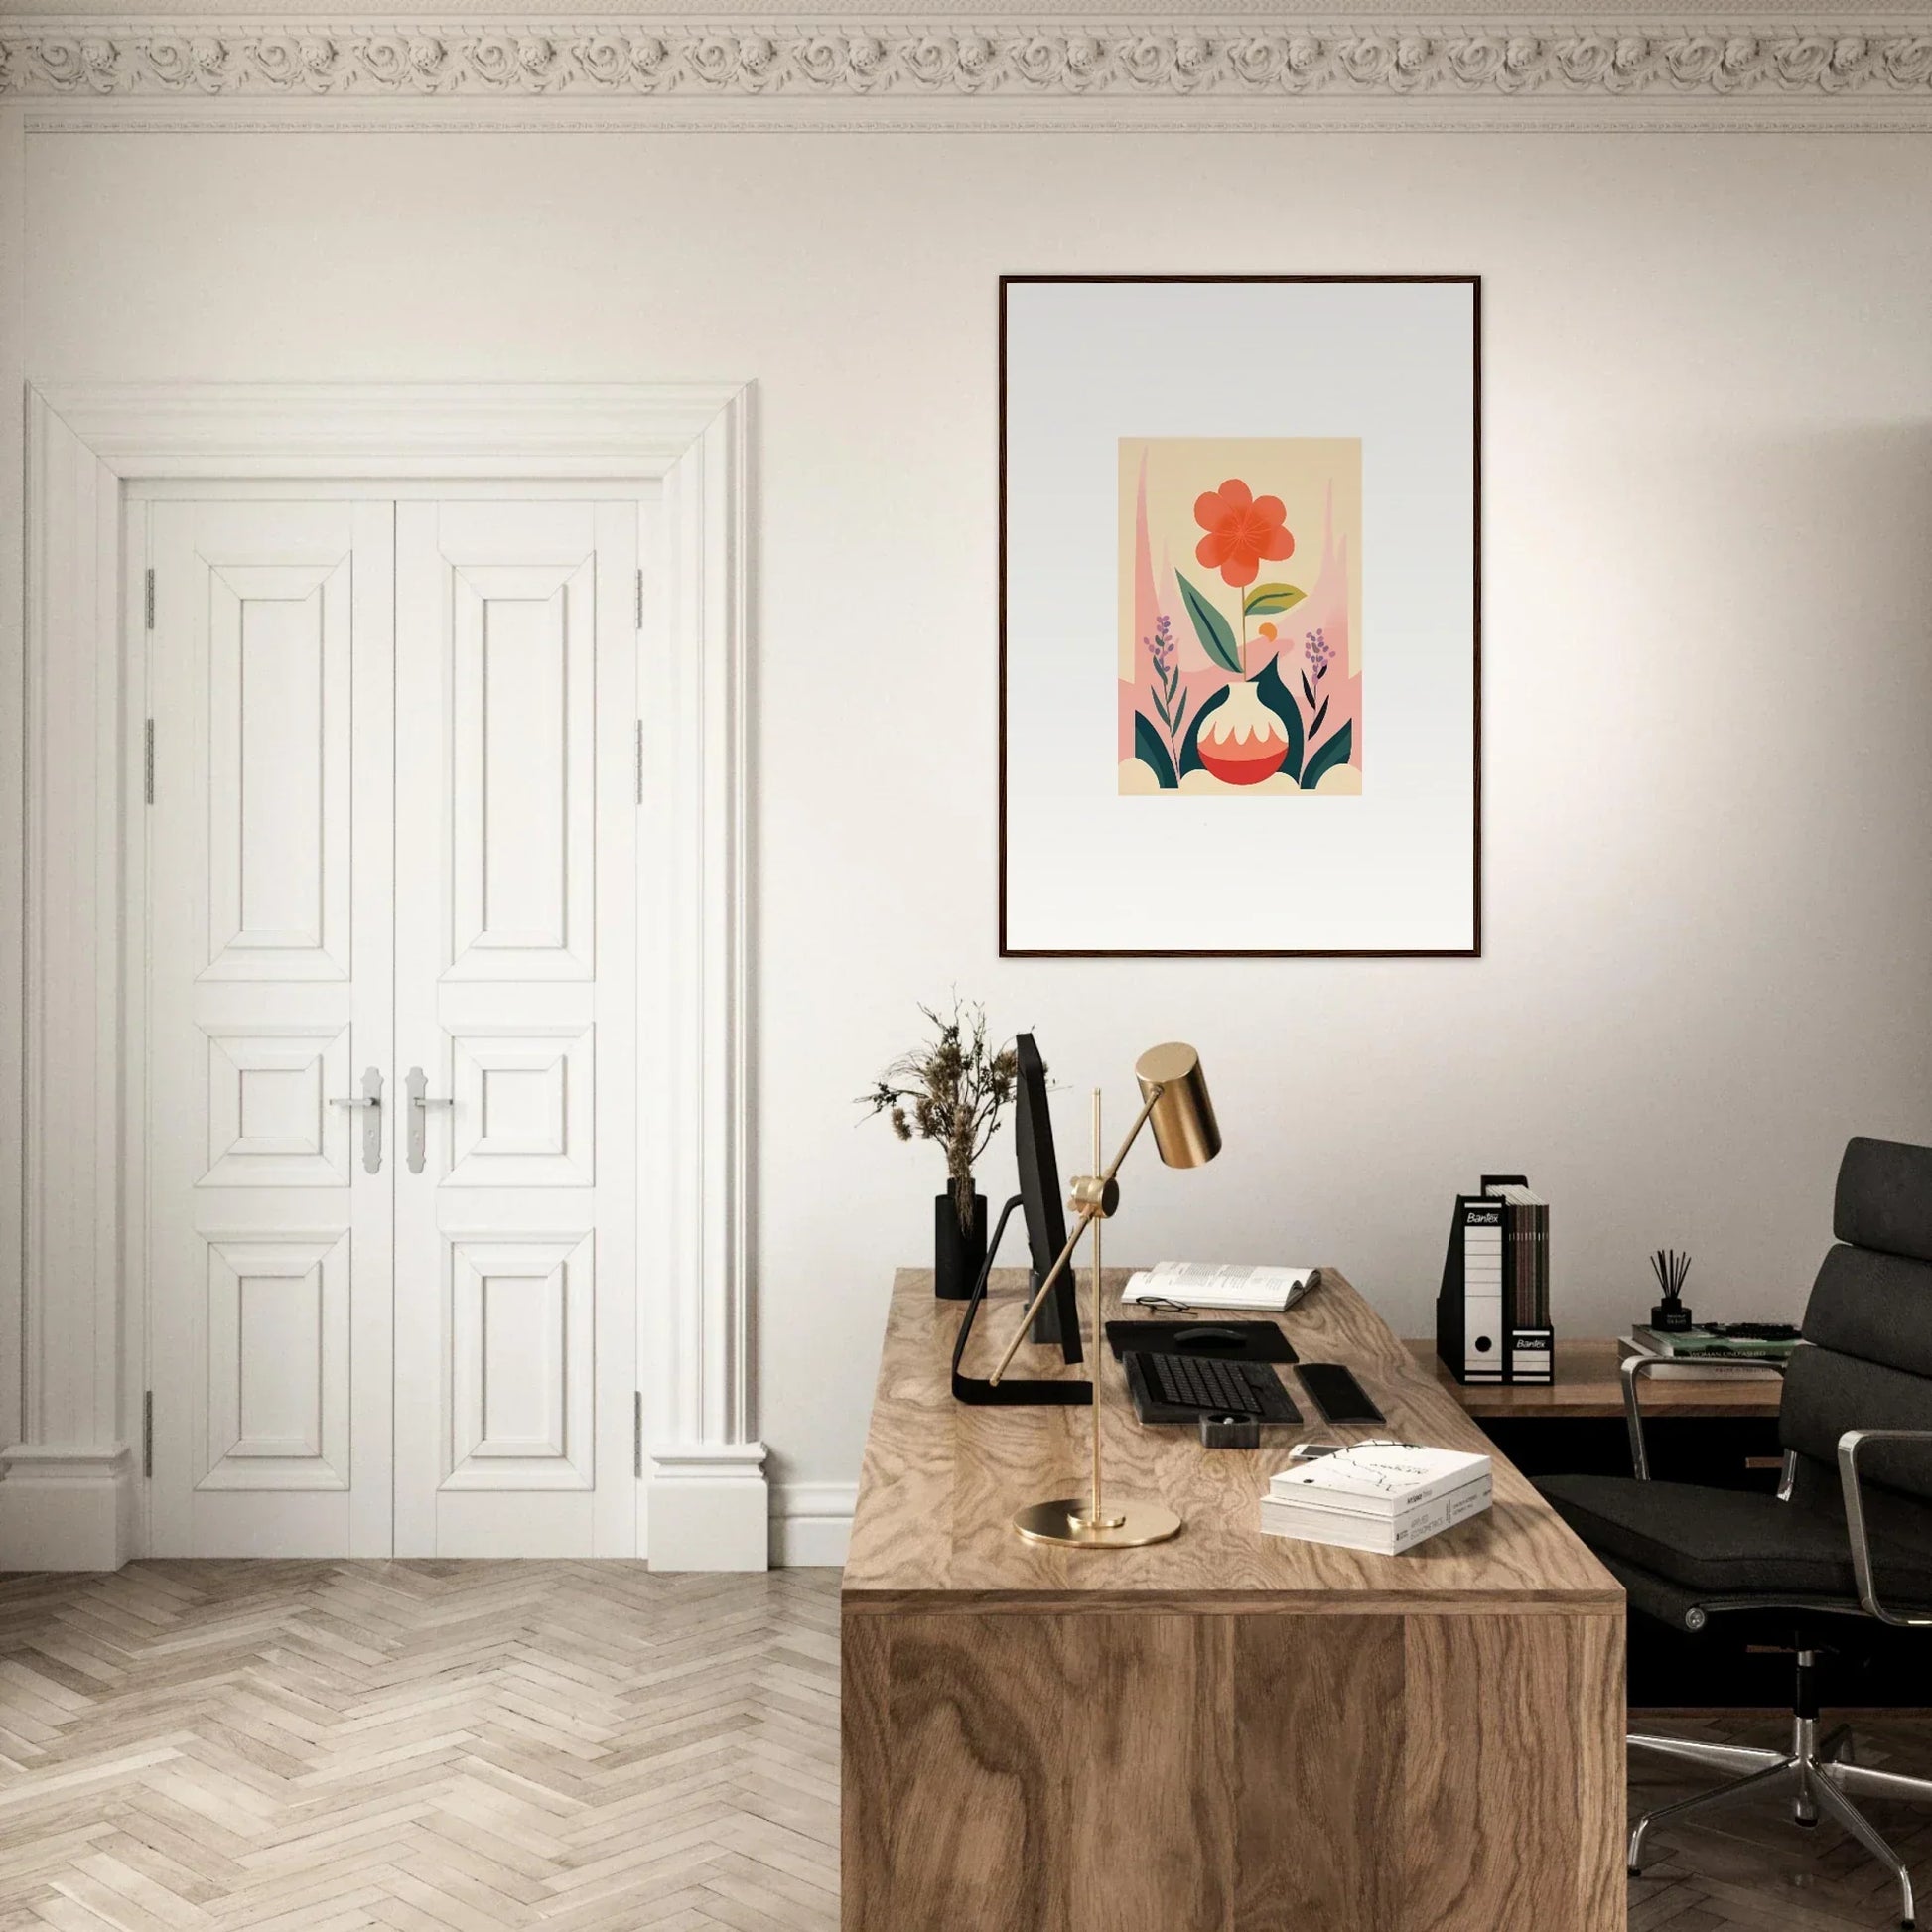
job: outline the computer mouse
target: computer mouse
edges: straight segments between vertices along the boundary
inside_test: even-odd
[[[1232,1344],[1238,1347],[1245,1346],[1245,1337],[1239,1329],[1223,1325],[1198,1325],[1174,1330],[1172,1337],[1173,1345],[1179,1348],[1204,1349]]]

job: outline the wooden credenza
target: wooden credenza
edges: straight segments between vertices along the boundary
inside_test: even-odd
[[[1262,1451],[1206,1451],[1189,1431],[1141,1428],[1109,1355],[1101,1408],[1109,1482],[1120,1492],[1165,1500],[1186,1524],[1173,1543],[1120,1553],[1026,1544],[1007,1525],[1019,1505],[1083,1487],[1088,1410],[964,1408],[951,1399],[947,1367],[961,1307],[934,1302],[926,1272],[896,1277],[843,1591],[843,1932],[1604,1932],[1624,1926],[1623,1592],[1510,1464],[1497,1459],[1493,1510],[1397,1559],[1262,1536],[1256,1503],[1301,1432],[1280,1431]],[[1390,1418],[1384,1435],[1489,1451],[1473,1422],[1343,1279],[1332,1273],[1282,1324],[1303,1359],[1346,1362]],[[1001,1270],[971,1366],[984,1374],[1017,1317],[1024,1275]],[[1108,1271],[1110,1316],[1126,1271]],[[1030,1348],[1016,1372],[1047,1373]]]

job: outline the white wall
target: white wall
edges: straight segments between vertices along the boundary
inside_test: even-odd
[[[891,1266],[926,1252],[938,1160],[859,1121],[851,1100],[909,1035],[917,1000],[982,995],[1002,1028],[1033,1026],[1063,1081],[1062,1142],[1077,1144],[1086,1086],[1104,1080],[1119,1121],[1141,1046],[1176,1035],[1201,1046],[1228,1142],[1205,1173],[1136,1170],[1109,1253],[1338,1263],[1404,1332],[1426,1332],[1450,1196],[1483,1167],[1523,1168],[1556,1201],[1557,1319],[1568,1332],[1608,1332],[1649,1300],[1644,1251],[1665,1241],[1694,1250],[1693,1301],[1707,1313],[1795,1312],[1826,1239],[1836,1151],[1852,1131],[1932,1139],[1932,145],[1915,135],[355,134],[29,135],[27,368],[33,379],[756,379],[759,383],[757,885],[760,1422],[781,1483],[840,1485],[856,1475]],[[995,276],[1051,270],[1478,271],[1485,277],[1485,956],[1477,962],[1004,962],[995,958]]]

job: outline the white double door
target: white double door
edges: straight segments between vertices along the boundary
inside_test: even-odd
[[[625,1555],[636,1549],[632,1434],[635,1340],[635,796],[632,759],[641,504],[633,500],[402,499],[376,493],[356,500],[153,500],[146,505],[154,607],[147,647],[154,777],[148,819],[147,1211],[151,1417],[150,1547],[156,1555]]]

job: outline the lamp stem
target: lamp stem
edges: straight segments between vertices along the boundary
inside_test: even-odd
[[[1091,1380],[1092,1384],[1091,1417],[1092,1461],[1089,1523],[1097,1527],[1106,1523],[1102,1510],[1102,1430],[1101,1413],[1104,1334],[1102,1316],[1102,1225],[1097,1219],[1093,1227],[1090,1262],[1093,1320]],[[1098,1086],[1092,1092],[1092,1131],[1094,1163],[1098,1166],[1102,1151],[1102,1091]]]

